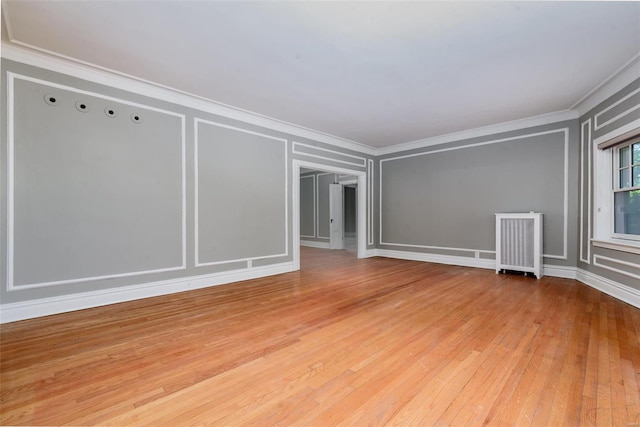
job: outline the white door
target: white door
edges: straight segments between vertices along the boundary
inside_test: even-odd
[[[343,249],[343,186],[339,184],[330,184],[330,199],[329,203],[330,213],[330,249]]]

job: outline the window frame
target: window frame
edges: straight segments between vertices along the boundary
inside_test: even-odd
[[[590,240],[594,246],[602,247],[631,253],[640,254],[640,239],[633,235],[614,233],[614,178],[614,173],[618,171],[618,166],[613,162],[619,160],[614,157],[615,146],[600,150],[597,146],[635,129],[640,129],[640,119],[637,119],[613,131],[592,140],[592,163],[593,202],[592,206],[593,222],[593,233]],[[624,147],[626,143],[619,146]]]
[[[611,217],[611,234],[613,238],[627,240],[640,241],[640,235],[623,233],[617,233],[615,230],[615,197],[616,193],[630,192],[631,191],[640,190],[640,184],[633,186],[633,167],[640,167],[640,162],[636,163],[633,163],[633,153],[632,146],[636,144],[640,144],[640,139],[635,139],[626,143],[611,148],[612,152],[612,175],[613,182],[611,208],[612,212]],[[629,171],[630,187],[621,187],[620,179],[621,171],[627,168]],[[628,159],[629,164],[626,166],[620,166],[621,155],[621,151],[629,146]]]

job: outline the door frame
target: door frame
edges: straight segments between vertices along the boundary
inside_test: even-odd
[[[367,202],[366,198],[367,192],[367,175],[366,171],[362,171],[338,167],[296,159],[293,159],[292,163],[293,167],[292,172],[292,201],[293,243],[293,271],[300,270],[300,169],[304,168],[317,170],[325,172],[352,175],[357,177],[357,258],[366,258]]]

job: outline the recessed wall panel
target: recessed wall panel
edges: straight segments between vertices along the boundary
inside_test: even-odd
[[[301,237],[306,237],[315,238],[315,208],[316,204],[315,199],[315,175],[308,175],[300,178],[300,233]]]
[[[381,176],[382,192],[382,229],[381,244],[393,244],[479,250],[495,250],[494,212],[544,212],[544,253],[550,255],[564,257],[565,221],[565,132],[562,130],[535,136],[519,138],[503,142],[445,150],[441,149],[431,153],[383,160]]]
[[[196,233],[197,237],[196,250],[197,254],[196,265],[206,265],[237,260],[281,256],[287,254],[286,145],[285,140],[201,120],[196,120],[196,199],[197,206]]]
[[[9,145],[10,159],[9,211],[12,222],[10,253],[12,257],[10,288],[86,281],[102,278],[184,268],[183,217],[183,116],[80,91],[14,76],[11,80],[10,131]]]

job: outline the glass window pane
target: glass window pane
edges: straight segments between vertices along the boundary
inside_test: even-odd
[[[633,164],[640,164],[640,142],[632,145],[633,152],[632,157],[633,155]]]
[[[640,166],[634,166],[633,169],[632,175],[633,175],[632,179],[633,181],[633,185],[634,187],[640,185]]]
[[[625,234],[636,235],[640,236],[640,190],[633,190],[635,191],[619,192],[615,193],[614,202],[614,228],[616,233]]]
[[[629,156],[630,146],[622,147],[619,151],[619,167],[622,167],[629,166],[629,160],[630,160]]]
[[[626,168],[619,171],[620,176],[619,177],[619,188],[626,188],[631,187],[630,168]]]

